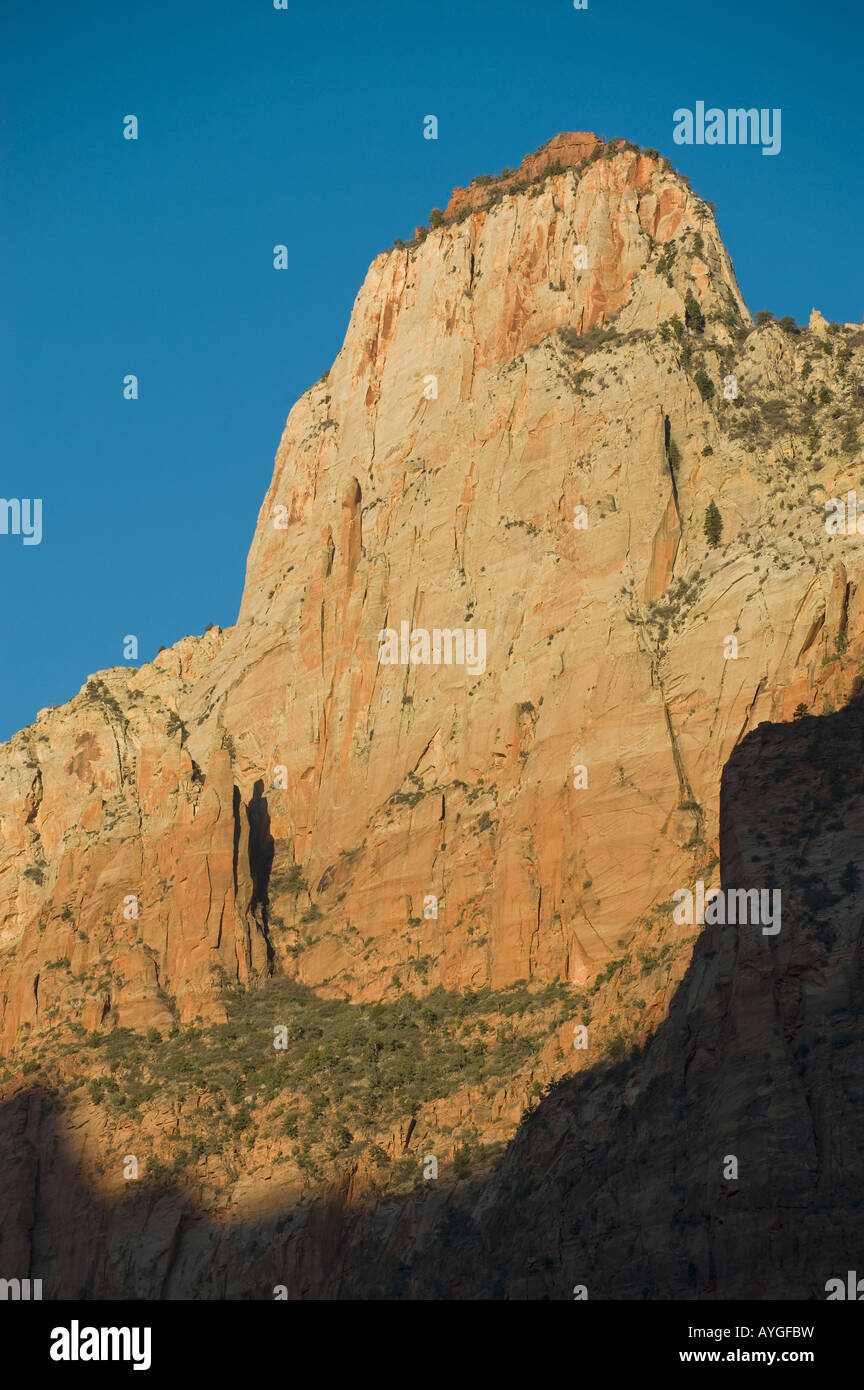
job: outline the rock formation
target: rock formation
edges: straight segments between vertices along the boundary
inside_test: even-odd
[[[86,1287],[97,1296],[241,1296],[254,1281],[210,1257],[237,1232],[176,1244],[191,1198],[246,1225],[289,1200],[302,1217],[284,1280],[298,1296],[339,1294],[339,1279],[430,1295],[558,1297],[590,1264],[598,1290],[613,1296],[803,1296],[816,1285],[821,1219],[802,1227],[799,1278],[789,1227],[773,1278],[754,1255],[754,1212],[767,1251],[782,1191],[802,1210],[846,1202],[856,1166],[814,1091],[843,1079],[824,1030],[831,1000],[848,1012],[862,945],[853,921],[818,928],[788,910],[779,942],[677,926],[667,905],[680,887],[758,876],[750,850],[781,829],[787,792],[764,784],[765,759],[797,768],[809,728],[849,732],[862,657],[861,540],[826,524],[826,504],[859,488],[864,335],[855,325],[752,323],[710,208],[654,151],[563,134],[512,172],[458,190],[430,229],[372,261],[334,366],[290,410],[252,543],[237,625],[183,640],[142,667],[105,670],[0,749],[0,1024],[8,1132],[39,1170],[38,1197],[25,1166],[7,1181],[7,1246],[57,1291]],[[545,1042],[524,1030],[521,1062],[480,1094],[463,1084],[387,1124],[378,1146],[389,1162],[448,1152],[472,1122],[485,1143],[509,1140],[531,1095],[575,1070],[524,1125],[497,1175],[371,1200],[368,1155],[327,1156],[331,1197],[321,1205],[291,1143],[259,1134],[242,1163],[187,1154],[185,1195],[173,1188],[157,1209],[117,1179],[119,1153],[136,1150],[136,1125],[152,1145],[206,1102],[206,1085],[174,1107],[151,1094],[120,1134],[80,1079],[102,1086],[101,1044],[119,1029],[166,1049],[180,1032],[225,1026],[231,997],[282,982],[352,1008],[480,991],[496,1023],[512,990],[542,991]],[[771,1154],[795,1150],[776,1187],[726,1189],[715,1169],[725,1118],[752,1170],[757,1133]],[[82,1198],[61,1239],[62,1203],[52,1207],[52,1167],[79,1172]],[[858,844],[837,850],[821,824],[817,870],[831,886]],[[440,1257],[443,1221],[459,1222],[474,1273]],[[530,1190],[537,1220],[520,1246],[505,1231]],[[483,669],[460,659],[455,635],[485,633]],[[379,661],[383,632],[409,633],[409,660]],[[453,661],[422,659],[424,635],[446,630]],[[324,1259],[329,1221],[345,1222],[343,1266]],[[779,849],[771,870],[794,899],[797,860]],[[631,1272],[609,1283],[597,1247]],[[573,1027],[589,1015],[590,1047],[574,1051]],[[715,545],[704,524],[712,500],[723,524]],[[578,1160],[570,1131],[592,1118]],[[690,1137],[677,1155],[664,1150],[684,1123]],[[371,1239],[380,1243],[380,1268],[361,1264]],[[717,1087],[724,1100],[709,1129],[703,1119]],[[64,1110],[49,1104],[52,1078],[65,1086]],[[399,1224],[400,1239],[379,1241],[381,1221]],[[84,1241],[94,1201],[107,1216]],[[829,807],[829,773],[812,790]],[[588,1189],[571,1165],[592,1169]]]

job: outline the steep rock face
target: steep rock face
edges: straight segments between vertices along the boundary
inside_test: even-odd
[[[278,1284],[293,1298],[571,1299],[578,1284],[594,1299],[822,1299],[827,1281],[860,1266],[864,1164],[860,1117],[864,1088],[864,922],[858,866],[864,856],[864,801],[860,754],[864,741],[864,706],[860,699],[836,714],[759,727],[734,751],[723,777],[719,837],[725,890],[783,884],[781,931],[767,936],[753,923],[699,928],[692,961],[672,1000],[669,1015],[646,1045],[616,1064],[594,1058],[585,1073],[562,1081],[522,1125],[498,1171],[484,1181],[421,1183],[416,1195],[381,1201],[359,1188],[354,1164],[314,1203],[280,1181],[277,1168],[242,1184],[237,1205],[204,1211],[191,1194],[170,1185],[155,1194],[119,1180],[98,1190],[82,1177],[84,1155],[101,1144],[97,1124],[65,1126],[45,1096],[22,1089],[0,1114],[0,1205],[4,1213],[2,1252],[6,1268],[46,1275],[49,1297],[271,1298]]]
[[[164,1026],[173,1000],[182,1020],[218,1016],[217,972],[243,980],[265,973],[271,959],[312,985],[374,998],[419,954],[434,959],[427,982],[459,987],[537,977],[583,982],[627,939],[640,915],[688,870],[694,841],[715,843],[719,772],[734,745],[760,717],[786,717],[818,687],[841,698],[849,678],[821,667],[836,638],[861,631],[857,547],[826,535],[818,500],[790,476],[782,520],[769,490],[773,469],[799,452],[793,439],[753,453],[724,426],[735,404],[719,400],[723,367],[734,366],[744,398],[787,389],[800,349],[776,329],[736,341],[749,320],[711,213],[659,158],[626,150],[556,174],[372,263],[334,368],[291,410],[250,552],[243,603],[235,629],[181,644],[138,671],[112,670],[92,692],[42,716],[4,750],[0,931],[5,1045],[70,1010],[92,1027],[106,1014],[132,1026]],[[485,629],[485,667],[379,664],[379,630]],[[689,293],[709,320],[715,408],[706,407],[674,343],[655,334],[659,321],[686,318]],[[700,525],[710,497],[721,502],[725,546],[710,552]],[[674,618],[651,628],[649,606],[670,591]],[[778,561],[753,583],[753,538]],[[572,338],[616,319],[614,339]],[[582,137],[562,137],[565,159],[589,147]],[[738,661],[723,659],[724,640],[738,634]],[[587,766],[588,788],[573,789],[572,768]],[[437,920],[421,917],[427,894],[439,899]],[[573,527],[576,507],[588,507],[587,530]]]
[[[67,706],[42,712],[1,754],[0,977],[5,1048],[74,1017],[89,1029],[116,1022],[136,1029],[224,1017],[219,982],[259,980],[274,968],[348,999],[379,999],[398,977],[414,989],[565,979],[581,985],[630,940],[641,917],[713,856],[720,771],[736,745],[757,722],[847,698],[860,649],[861,595],[858,541],[825,534],[822,487],[808,471],[798,376],[810,339],[751,326],[711,212],[658,156],[625,148],[599,152],[594,136],[561,136],[520,171],[522,187],[485,208],[461,206],[420,244],[375,258],[334,366],[291,410],[250,551],[242,608],[235,628],[182,642],[139,670],[106,671]],[[463,665],[379,664],[379,632],[408,628],[485,630],[485,662],[472,673]],[[767,404],[782,405],[767,436],[731,426]],[[710,549],[701,524],[712,497],[723,513],[723,546]],[[854,483],[851,458],[837,457],[828,487],[837,496]],[[695,374],[691,338],[715,395],[706,402]],[[707,321],[703,334],[678,333],[695,306]],[[725,401],[722,380],[734,372],[742,400]],[[810,385],[827,379],[834,360],[823,358]],[[438,898],[437,918],[422,916],[429,895]],[[573,786],[576,766],[585,766],[588,786]],[[861,371],[857,346],[847,384]]]
[[[246,979],[266,967],[266,940],[246,907],[253,897],[247,833],[226,750],[215,743],[206,750],[202,767],[189,754],[175,706],[185,679],[206,668],[219,643],[219,634],[208,634],[196,643],[189,639],[141,671],[109,672],[105,681],[93,680],[69,706],[41,713],[35,725],[12,741],[4,768],[3,879],[4,1039],[7,1045],[74,1017],[92,1030],[113,1010],[113,1021],[132,1028],[172,1025],[166,986],[179,979],[206,1015],[215,966]],[[237,853],[241,835],[248,850],[244,858]]]
[[[318,1287],[332,1294],[362,1277],[368,1291],[417,1297],[570,1298],[576,1283],[598,1298],[825,1299],[827,1281],[859,1266],[864,1226],[860,1198],[864,1169],[860,1112],[864,1089],[864,925],[860,871],[864,850],[861,760],[864,708],[860,698],[838,713],[779,726],[763,724],[735,750],[723,775],[720,843],[724,890],[782,885],[782,926],[774,936],[751,924],[705,926],[667,1019],[640,1054],[561,1084],[523,1127],[491,1181],[463,1189],[433,1221],[423,1201],[376,1213],[345,1213],[332,1241],[336,1267]],[[343,1264],[334,1252],[355,1246]]]
[[[579,134],[559,137],[505,178],[456,191],[437,228],[372,262],[334,367],[290,411],[253,541],[238,624],[180,642],[141,668],[107,670],[0,749],[0,1045],[10,1060],[3,1091],[3,1259],[48,1277],[51,1295],[245,1296],[284,1281],[296,1297],[383,1291],[451,1296],[564,1297],[576,1281],[612,1296],[807,1296],[854,1252],[846,1223],[860,1146],[834,1129],[854,1089],[861,928],[843,906],[823,920],[809,875],[837,891],[838,858],[859,859],[855,788],[840,779],[846,829],[820,822],[805,871],[783,836],[803,836],[806,814],[836,815],[820,771],[777,790],[823,728],[861,748],[855,712],[832,715],[861,685],[861,539],[826,531],[824,501],[858,486],[862,335],[813,315],[807,333],[752,325],[710,211],[660,157]],[[470,1118],[486,1138],[512,1135],[527,1097],[567,1071],[580,1071],[540,1105],[493,1178],[376,1205],[367,1161],[337,1160],[328,1200],[310,1204],[298,1156],[259,1132],[242,1173],[213,1149],[194,1167],[199,1190],[140,1191],[94,1165],[96,1155],[140,1149],[145,1129],[172,1134],[210,1099],[202,1082],[179,1102],[158,1093],[119,1123],[79,1096],[65,1119],[20,1073],[56,1061],[52,1041],[74,1026],[104,1040],[117,1026],[144,1033],[225,1020],[227,981],[249,987],[278,975],[352,1002],[527,981],[573,987],[573,1017],[551,1029],[512,1084],[454,1089],[391,1124],[382,1151],[416,1165]],[[715,883],[718,850],[724,884],[779,880],[791,895],[776,947],[732,929],[701,935],[681,986],[694,936],[672,926],[663,903],[699,878]],[[381,663],[381,631],[407,632],[484,631],[482,661]],[[595,1052],[572,1050],[572,1027],[590,997]],[[612,1069],[595,1054],[601,1038],[614,1058],[654,1035],[646,1053]],[[237,1076],[237,1126],[264,1109]],[[717,1155],[742,1157],[741,1185],[720,1184]],[[720,545],[710,545],[703,524],[712,499],[723,517]],[[837,1014],[854,1043],[832,1052]],[[661,957],[675,966],[659,985],[650,972]],[[64,1085],[77,1062],[62,1055]]]

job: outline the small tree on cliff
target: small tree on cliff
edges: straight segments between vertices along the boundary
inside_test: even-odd
[[[705,316],[699,304],[692,291],[688,289],[685,299],[685,323],[686,327],[697,333],[703,333],[705,326]]]
[[[706,510],[704,526],[704,531],[709,544],[712,548],[716,548],[719,544],[722,533],[723,525],[721,515],[713,499]]]
[[[694,381],[699,391],[703,401],[708,401],[715,395],[715,387],[713,381],[705,370],[700,367],[694,374]]]

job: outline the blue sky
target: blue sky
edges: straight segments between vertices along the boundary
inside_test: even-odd
[[[454,0],[418,6],[390,0],[274,8],[271,0],[151,0],[145,5],[45,2],[7,6],[0,20],[0,405],[3,423],[2,496],[43,499],[43,542],[25,547],[20,536],[0,535],[0,739],[32,721],[39,707],[69,699],[92,671],[122,663],[123,636],[137,634],[143,661],[184,635],[237,617],[247,551],[285,418],[296,397],[327,369],[341,344],[352,303],[370,260],[476,174],[499,171],[562,130],[585,129],[659,148],[713,203],[747,303],[806,321],[812,306],[844,322],[863,318],[860,62],[864,25],[858,0],[829,4],[727,0],[723,5],[597,0],[576,12],[570,0]],[[765,158],[758,148],[673,145],[673,111],[701,100],[708,106],[782,108],[782,151]],[[274,271],[272,247],[287,245],[291,270]],[[123,401],[125,374],[139,376],[140,398]],[[121,138],[126,114],[139,117],[138,142]],[[439,117],[439,140],[422,139],[426,114]]]

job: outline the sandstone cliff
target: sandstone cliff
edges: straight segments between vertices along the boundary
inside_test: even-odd
[[[60,1161],[70,1134],[26,1093],[22,1067],[60,1085],[85,1140],[74,1153],[90,1183],[113,1150],[164,1154],[164,1136],[207,1108],[209,1075],[196,1060],[200,1083],[176,1102],[148,1093],[119,1136],[98,1102],[74,1085],[92,1072],[97,1092],[108,1074],[99,1044],[120,1028],[165,1050],[179,1032],[231,1026],[232,998],[276,981],[356,1009],[481,991],[476,1035],[504,1027],[513,1062],[477,1071],[477,1083],[432,1086],[401,1116],[374,1105],[367,1124],[387,1160],[451,1151],[472,1126],[482,1146],[511,1137],[527,1099],[570,1070],[595,1068],[660,1031],[684,1045],[664,1021],[694,946],[660,906],[698,878],[717,881],[723,768],[763,720],[787,725],[796,711],[828,716],[855,692],[862,651],[861,541],[826,531],[824,502],[859,486],[863,335],[853,325],[753,326],[710,209],[657,153],[583,134],[559,137],[508,175],[458,190],[431,230],[372,262],[334,367],[290,411],[255,532],[237,625],[182,641],[141,668],[99,672],[68,705],[46,711],[0,751],[0,993],[9,1113]],[[185,1150],[187,1179],[240,1217],[309,1189],[289,1127],[278,1146],[267,1126],[236,1164],[217,1151]],[[380,631],[484,630],[484,668],[379,662]],[[727,1007],[738,960],[728,942],[702,975],[694,962],[686,979],[695,1016]],[[131,1230],[57,1276],[107,1290],[111,1259],[134,1264]],[[369,1157],[341,1158],[327,1154],[329,1178],[356,1201],[371,1179]],[[21,1249],[39,1250],[31,1199],[13,1183]],[[522,1133],[505,1171],[531,1182],[535,1120]],[[543,1103],[546,1125],[575,1124],[566,1093]],[[241,1120],[285,1099],[236,1093]],[[573,1052],[573,1024],[590,1017],[594,1051]],[[713,499],[723,520],[719,546],[710,545],[703,522]],[[715,1256],[698,1268],[693,1289],[720,1287]],[[164,1210],[170,1250],[183,1204],[174,1193]],[[509,1007],[527,981],[536,1023]],[[643,1277],[673,1286],[682,1270],[652,1266]],[[260,1032],[262,1055],[291,1001]],[[478,1199],[491,1211],[505,1177]],[[660,1082],[673,1063],[656,1042]],[[792,991],[789,962],[772,964]],[[415,1215],[434,1245],[435,1222]],[[346,1110],[350,1146],[361,1132]]]

